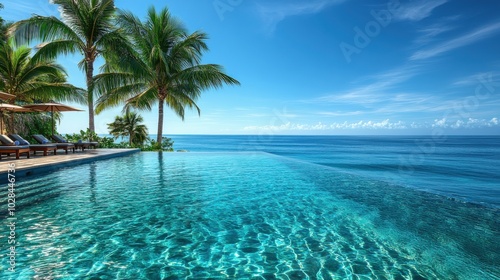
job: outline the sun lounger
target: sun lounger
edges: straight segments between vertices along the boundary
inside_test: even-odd
[[[1,160],[1,155],[4,154],[10,155],[11,153],[16,155],[16,159],[19,159],[21,154],[25,153],[27,156],[27,158],[30,158],[30,147],[25,145],[23,146],[2,146],[4,145],[0,146],[0,158]]]
[[[1,142],[5,145],[8,146],[15,146],[15,142],[13,141],[18,141],[20,145],[27,145],[29,148],[31,152],[32,150],[35,156],[37,151],[42,151],[44,156],[47,156],[49,151],[53,151],[55,156],[56,154],[57,146],[54,144],[41,144],[39,145],[35,144],[31,144],[27,141],[18,135],[16,136],[19,138],[15,139],[9,138],[8,136],[2,135],[5,137],[0,137]]]
[[[43,152],[43,156],[47,156],[49,151],[53,151],[53,154],[56,155],[57,147],[56,145],[50,144],[39,144],[41,145],[34,144],[30,144],[29,147],[32,152],[33,150],[33,155],[37,155],[36,154],[37,151],[41,151]]]
[[[88,142],[81,141],[77,142],[73,142],[72,144],[74,144],[77,149],[80,148],[83,152],[85,148],[89,149],[91,147],[95,148],[98,146],[98,142]],[[57,143],[68,143],[68,142],[65,138],[60,135],[58,135],[54,134],[53,136],[52,134],[52,139]]]
[[[74,154],[76,146],[72,143],[53,143],[46,138],[42,135],[33,135],[33,137],[38,143],[43,144],[51,144],[56,145],[57,149],[61,149],[65,151],[66,154],[68,154],[68,149],[73,151]]]
[[[16,143],[12,141],[5,135],[0,135],[0,141],[2,145],[0,145],[0,160],[1,158],[1,154],[5,154],[9,155],[12,153],[16,155],[16,159],[19,159],[20,155],[21,154],[26,153],[28,158],[31,156],[29,155],[30,149],[28,145],[16,145]]]

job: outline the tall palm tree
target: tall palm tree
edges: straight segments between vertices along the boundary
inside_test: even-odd
[[[173,17],[166,7],[157,13],[154,7],[150,7],[144,23],[130,12],[120,11],[116,21],[126,34],[130,34],[131,41],[136,46],[134,55],[121,57],[122,62],[114,65],[106,65],[105,68],[110,74],[105,73],[98,76],[96,86],[101,92],[105,92],[98,101],[96,111],[98,112],[109,106],[116,106],[126,101],[126,105],[141,109],[151,110],[153,104],[158,103],[158,119],[157,142],[162,143],[164,111],[164,104],[174,110],[177,115],[183,119],[186,107],[195,108],[199,115],[200,111],[195,102],[203,90],[211,88],[218,88],[225,84],[240,84],[237,80],[225,74],[221,66],[214,64],[200,64],[203,53],[208,50],[206,43],[207,35],[199,31],[189,34],[179,21]],[[119,64],[119,68],[113,67]]]
[[[94,88],[93,84],[94,72],[94,64],[99,55],[110,61],[120,56],[122,52],[126,52],[129,45],[114,25],[113,19],[116,11],[113,0],[52,0],[52,3],[57,4],[61,13],[61,19],[36,15],[28,19],[16,22],[9,31],[15,34],[16,41],[20,43],[29,43],[34,40],[40,40],[44,42],[38,46],[37,57],[56,58],[58,54],[80,53],[83,57],[78,66],[85,72],[87,91],[87,102],[89,113],[89,128],[91,132],[95,132],[94,117]]]
[[[124,116],[116,116],[114,122],[108,124],[109,133],[113,135],[115,139],[119,137],[129,137],[129,145],[131,146],[134,144],[141,147],[148,137],[148,131],[146,126],[141,123],[145,120],[141,116],[135,112],[126,112]]]

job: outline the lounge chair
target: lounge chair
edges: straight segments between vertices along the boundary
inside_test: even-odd
[[[85,148],[89,149],[90,147],[94,147],[95,149],[98,145],[98,142],[86,142],[81,141],[77,142],[73,142],[72,144],[74,144],[76,148],[80,148],[83,152]],[[68,142],[65,138],[60,135],[58,135],[54,134],[53,136],[52,134],[52,139],[57,143],[68,143]]]
[[[0,160],[2,154],[7,154],[8,156],[12,153],[16,155],[16,159],[20,159],[20,154],[26,153],[28,159],[30,156],[30,149],[28,145],[16,145],[16,143],[12,141],[8,141],[11,140],[5,135],[0,135],[0,141],[3,145],[0,145]]]
[[[5,139],[1,142],[6,141],[10,141],[7,145],[14,143],[14,141],[18,141],[21,145],[25,145],[29,147],[30,151],[33,151],[33,155],[36,155],[37,150],[38,151],[42,151],[44,156],[47,156],[49,151],[53,151],[55,156],[56,154],[57,146],[54,144],[39,144],[41,145],[35,144],[31,144],[23,138],[20,136],[16,134],[10,134],[8,137],[4,136],[8,139]]]
[[[72,143],[53,143],[47,139],[47,138],[42,135],[33,135],[33,137],[38,143],[43,144],[51,144],[56,145],[57,149],[61,149],[65,151],[66,154],[68,154],[68,149],[72,150],[74,154],[76,146]]]
[[[20,155],[24,153],[26,153],[28,159],[30,157],[30,153],[29,155],[30,150],[28,145],[24,145],[21,143],[16,143],[10,139],[5,135],[0,135],[0,160],[1,158],[1,154],[7,154],[8,157],[12,153],[16,154],[16,159],[19,159]]]

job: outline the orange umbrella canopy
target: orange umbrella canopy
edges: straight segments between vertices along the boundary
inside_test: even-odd
[[[54,129],[53,114],[54,112],[75,111],[85,111],[83,110],[66,105],[58,103],[39,103],[37,104],[24,105],[23,107],[29,109],[36,111],[51,112],[52,120],[52,134],[54,134]]]
[[[52,112],[75,111],[85,111],[83,110],[66,105],[58,103],[37,103],[39,104],[35,104],[25,105],[22,107],[30,109],[37,111]]]
[[[25,112],[32,111],[31,109],[22,107],[20,106],[14,105],[12,104],[0,103],[0,111],[4,111],[21,112]]]

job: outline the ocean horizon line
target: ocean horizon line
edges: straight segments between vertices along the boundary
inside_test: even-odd
[[[179,136],[246,136],[269,137],[280,137],[284,136],[303,137],[335,137],[333,136],[342,137],[430,137],[434,138],[451,137],[500,137],[500,134],[444,134],[440,135],[424,134],[197,134],[191,133],[193,134],[163,134],[162,137]],[[110,134],[102,133],[97,133],[98,136],[114,137]],[[71,135],[75,133],[60,133],[63,135]],[[156,137],[158,134],[148,134],[148,136],[152,136]]]

